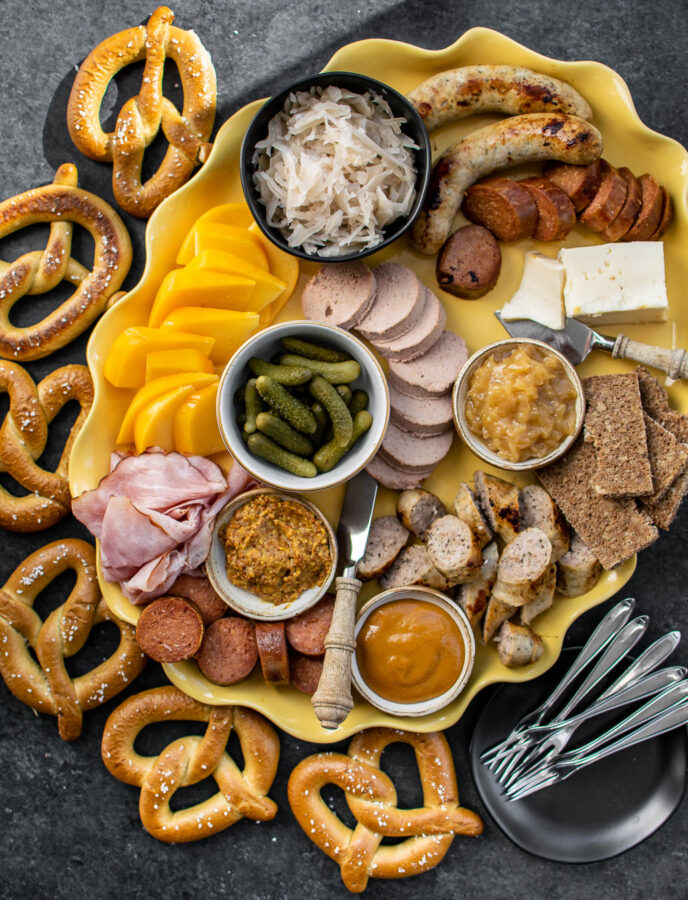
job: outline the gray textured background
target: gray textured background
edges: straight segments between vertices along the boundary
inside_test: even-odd
[[[280,768],[272,793],[281,810],[272,824],[243,822],[204,842],[178,847],[162,845],[143,832],[137,812],[138,791],[112,779],[99,761],[99,741],[106,716],[120,700],[86,716],[83,736],[71,745],[60,741],[52,718],[35,716],[0,684],[0,897],[76,898],[177,896],[266,898],[346,896],[337,867],[310,843],[293,820],[286,801],[285,782],[293,766],[315,748],[283,735]],[[595,58],[615,68],[628,82],[641,118],[651,127],[688,144],[685,49],[688,44],[688,4],[683,0],[590,3],[555,0],[437,0],[430,2],[386,0],[252,0],[179,0],[174,6],[179,26],[195,28],[213,57],[218,77],[218,124],[249,100],[275,92],[290,80],[318,70],[341,44],[368,37],[394,38],[432,48],[444,47],[472,25],[490,26],[547,55],[568,59]],[[146,19],[155,4],[138,0],[0,0],[0,196],[5,197],[50,180],[58,163],[77,162],[81,184],[111,201],[110,170],[79,156],[68,137],[65,121],[66,101],[78,62],[105,36]],[[424,876],[402,882],[372,881],[367,894],[386,898],[465,895],[475,898],[548,897],[665,898],[686,896],[688,821],[685,802],[665,827],[643,845],[615,860],[588,866],[561,866],[536,859],[514,848],[486,816],[486,833],[477,841],[456,839],[442,865]],[[685,597],[688,568],[685,548],[688,508],[668,535],[643,555],[628,590],[652,616],[650,636],[675,626],[688,631]],[[487,693],[476,699],[461,722],[449,731],[463,803],[482,812],[468,770],[467,743]],[[84,534],[74,521],[67,521],[40,535],[1,535],[0,584],[28,552],[59,536]],[[409,755],[394,747],[385,757],[399,790],[401,804],[415,804],[419,798],[418,782]],[[134,66],[106,96],[105,111],[112,116],[138,86],[141,73]],[[83,361],[86,336],[62,352],[28,367],[36,378],[62,363]],[[70,669],[81,672],[110,651],[114,640],[105,629]],[[3,242],[0,254],[6,260],[33,246],[44,246],[44,233],[40,229]],[[143,752],[161,747],[190,727],[169,725],[150,728],[141,742]],[[134,241],[135,263],[125,286],[134,285],[143,267],[143,225],[124,216]],[[46,461],[55,463],[69,418],[69,412],[57,420]],[[569,643],[581,640],[603,612],[589,612],[571,631]],[[64,596],[70,582],[66,577],[37,607],[43,614]],[[136,690],[165,682],[160,668],[151,664],[136,686]],[[44,307],[41,299],[18,315],[20,323],[39,318]],[[688,664],[688,652],[683,645],[675,657]],[[154,147],[150,161],[153,166],[162,148]],[[76,242],[76,249],[88,254],[88,244]],[[174,100],[174,77],[170,74],[168,87]]]

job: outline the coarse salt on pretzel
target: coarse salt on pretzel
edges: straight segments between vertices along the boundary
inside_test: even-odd
[[[280,747],[277,733],[261,715],[241,707],[212,706],[197,702],[172,685],[145,691],[125,700],[108,718],[102,739],[102,758],[110,773],[124,783],[141,787],[139,810],[143,825],[149,833],[160,840],[172,843],[196,841],[223,830],[245,817],[258,821],[272,820],[277,812],[277,805],[266,796],[276,775]],[[189,735],[171,742],[158,756],[142,756],[133,749],[137,736],[147,725],[172,720],[207,722],[208,727],[203,737]],[[216,781],[219,791],[203,802],[175,811],[170,810],[170,800],[178,789],[195,784],[211,776]],[[241,771],[227,752],[226,745],[232,729],[238,734],[245,768]]]
[[[476,836],[482,832],[483,822],[477,814],[460,806],[453,761],[448,743],[442,733],[418,734],[385,728],[373,728],[355,735],[347,754],[327,752],[310,756],[297,765],[291,774],[288,785],[289,802],[296,819],[310,839],[339,865],[345,886],[352,892],[361,892],[366,888],[369,877],[400,878],[426,871],[438,864],[447,852],[455,834]],[[393,742],[404,742],[413,748],[422,784],[424,807],[416,809],[398,809],[396,791],[391,780],[380,768],[380,759],[384,749]],[[354,830],[344,824],[322,798],[320,791],[329,782],[344,790],[349,808],[358,821]],[[383,837],[402,837],[407,839],[393,845],[381,845]]]
[[[95,195],[77,187],[77,171],[75,166],[66,164],[59,167],[52,184],[32,189],[0,203],[0,239],[28,226],[40,223],[50,223],[50,235],[45,249],[28,252],[11,263],[0,260],[0,357],[16,360],[32,360],[47,356],[76,338],[102,313],[119,288],[128,272],[132,257],[131,241],[122,220],[107,203]],[[62,280],[70,281],[76,288],[72,295],[36,324],[23,327],[14,326],[9,318],[13,306],[24,296],[44,293],[57,286]],[[94,261],[91,272],[70,256],[73,224],[78,224],[89,232],[95,243]]]
[[[10,408],[0,428],[0,471],[6,471],[30,493],[23,496],[16,496],[0,485],[0,526],[12,531],[33,532],[46,529],[69,513],[71,504],[68,480],[68,467],[72,446],[92,406],[94,394],[92,381],[87,368],[81,365],[68,365],[55,370],[36,385],[25,369],[16,363],[0,360],[0,392],[9,393]],[[63,407],[71,400],[79,402],[80,412],[67,439],[58,465],[53,473],[36,464],[46,445],[49,424]]]
[[[73,740],[81,734],[83,712],[101,706],[124,689],[144,668],[147,659],[136,643],[134,628],[111,614],[100,594],[95,568],[95,551],[91,545],[79,539],[66,539],[49,544],[30,555],[12,574],[0,591],[0,674],[13,695],[36,711],[57,716],[59,735],[65,740]],[[67,671],[64,661],[82,649],[93,627],[107,621],[114,623],[120,631],[120,642],[113,654],[88,672],[73,679]],[[32,608],[36,597],[67,569],[76,574],[76,583],[68,598],[43,621]]]
[[[73,142],[83,154],[94,160],[113,163],[113,190],[116,201],[130,215],[147,218],[161,201],[186,182],[197,165],[205,161],[212,147],[208,142],[214,122],[216,102],[216,77],[210,56],[196,34],[173,26],[174,15],[169,8],[162,6],[154,11],[147,24],[124,30],[104,40],[89,55],[79,69],[70,94],[67,113],[68,128]],[[100,108],[110,81],[123,67],[146,59],[141,88],[138,94],[127,101],[121,109],[113,132],[104,132],[100,122]],[[170,145],[158,170],[145,184],[141,184],[141,171],[144,152],[161,128]],[[163,96],[163,71],[166,57],[170,57],[177,66],[183,91],[183,108],[181,114],[170,100]]]

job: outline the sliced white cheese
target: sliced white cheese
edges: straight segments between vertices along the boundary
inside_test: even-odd
[[[530,319],[555,330],[562,330],[565,326],[565,315],[563,299],[564,269],[562,263],[535,251],[525,252],[523,276],[518,289],[501,311],[503,321],[512,321],[522,319]]]
[[[558,254],[565,271],[564,296],[566,315],[591,325],[658,322],[666,320],[668,308],[664,266],[663,245],[661,241],[611,243],[590,247],[561,249]]]

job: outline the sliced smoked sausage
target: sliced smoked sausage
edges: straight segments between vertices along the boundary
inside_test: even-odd
[[[641,208],[642,192],[641,186],[639,181],[628,168],[622,167],[618,169],[619,175],[625,179],[627,186],[627,192],[625,201],[619,213],[606,229],[600,232],[600,237],[607,242],[613,242],[623,239],[634,223]]]
[[[290,673],[291,683],[299,690],[307,694],[313,695],[317,689],[323,667],[323,658],[313,658],[297,653],[292,653],[290,659]]]
[[[310,609],[287,621],[286,626],[286,636],[292,648],[300,653],[310,657],[322,656],[325,651],[325,641],[331,625],[334,603],[334,597],[328,594]]]
[[[664,198],[661,187],[655,179],[650,174],[642,174],[639,179],[642,195],[641,208],[633,225],[624,236],[623,241],[642,241],[649,240],[656,232],[661,221],[664,202]]]
[[[524,185],[531,193],[536,205],[538,214],[533,236],[536,240],[545,241],[562,240],[574,226],[576,221],[574,206],[565,191],[555,183],[543,177],[534,177],[522,180],[520,184]]]
[[[580,221],[592,230],[598,232],[604,231],[614,220],[620,212],[624,204],[628,188],[626,181],[613,166],[606,162],[599,188],[593,199],[580,216]]]
[[[206,630],[202,645],[196,656],[196,660],[201,671],[210,681],[223,685],[232,684],[242,680],[249,675],[255,666],[258,659],[258,653],[254,623],[237,617],[225,617],[211,624]]]
[[[206,576],[195,576],[186,574],[179,576],[170,589],[170,595],[183,597],[192,603],[198,610],[205,626],[220,618],[228,612],[228,606],[217,594]]]
[[[469,225],[460,228],[448,237],[439,252],[436,265],[436,278],[442,289],[464,299],[478,299],[490,291],[497,283],[501,267],[501,251],[499,245],[492,232],[480,225]]]
[[[537,223],[538,215],[536,204],[532,195],[524,185],[512,179],[497,176],[471,186],[467,191],[462,208],[464,215],[472,222],[490,230],[499,241],[510,242],[527,238],[532,235]]]
[[[577,213],[585,209],[594,197],[599,188],[604,168],[607,164],[600,158],[587,165],[577,165],[553,162],[547,164],[544,171],[545,177],[556,184],[565,191],[572,203]]]
[[[289,683],[289,662],[285,631],[285,625],[283,621],[277,622],[255,622],[255,632],[258,654],[264,679],[268,684],[281,685]]]
[[[152,659],[161,663],[175,663],[192,657],[200,648],[204,633],[203,621],[197,609],[181,597],[165,596],[154,600],[142,610],[136,629],[136,639],[143,652]]]

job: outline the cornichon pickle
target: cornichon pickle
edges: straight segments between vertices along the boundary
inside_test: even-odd
[[[302,366],[275,365],[260,358],[255,357],[250,359],[248,365],[255,376],[268,376],[278,383],[286,385],[298,385],[306,383],[312,376],[311,370]]]
[[[340,446],[333,440],[326,444],[317,451],[313,457],[313,461],[320,472],[329,472],[351,448],[362,435],[370,429],[373,420],[371,415],[366,409],[358,412],[354,419],[352,438],[344,448]]]
[[[352,398],[352,391],[346,384],[341,384],[336,387],[337,391],[340,395],[348,407],[350,406]]]
[[[330,418],[333,430],[333,439],[340,447],[345,447],[351,439],[353,431],[353,423],[351,415],[344,401],[333,386],[329,382],[319,375],[315,375],[309,385],[312,396],[323,405]]]
[[[292,354],[286,354],[280,357],[281,366],[301,366],[309,368],[313,373],[319,375],[332,384],[343,384],[355,381],[360,375],[360,366],[354,359],[344,362],[332,363],[313,360],[306,357]]]
[[[262,411],[263,407],[261,400],[256,387],[256,379],[249,379],[245,387],[245,413],[246,417],[244,425],[244,429],[247,434],[253,434],[256,430],[256,416]]]
[[[354,419],[356,415],[367,408],[369,400],[368,395],[364,390],[357,390],[353,392],[349,408],[351,414]]]
[[[281,385],[268,376],[259,376],[256,382],[257,391],[269,406],[282,418],[300,432],[308,434],[314,434],[317,428],[317,422],[310,408],[294,397]],[[335,396],[342,402],[338,395]],[[333,387],[332,391],[336,394]]]
[[[248,449],[256,455],[299,477],[312,478],[318,473],[314,463],[295,454],[289,452],[278,445],[268,437],[260,432],[256,432],[248,437],[247,441]]]
[[[318,402],[316,402],[311,405],[311,409],[315,417],[317,424],[316,432],[313,434],[312,438],[314,446],[319,447],[323,442],[324,437],[330,421],[328,416],[323,406]]]
[[[310,457],[315,449],[309,440],[280,418],[271,413],[263,412],[256,417],[257,430],[266,435],[286,450],[301,456]]]
[[[323,347],[305,340],[291,337],[286,337],[282,339],[283,346],[291,353],[297,354],[315,360],[334,363],[346,361],[351,359],[350,355],[342,351]]]

